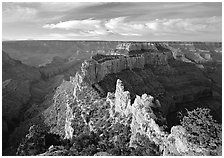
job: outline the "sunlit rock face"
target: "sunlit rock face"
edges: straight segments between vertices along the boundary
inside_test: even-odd
[[[124,91],[124,85],[123,85],[121,80],[118,79],[117,81],[115,95],[115,112],[123,112],[127,114],[128,114],[127,110],[130,109],[131,103],[130,92],[126,91]]]
[[[136,144],[134,142],[138,134],[145,135],[156,144],[159,145],[162,143],[162,138],[165,134],[160,128],[158,124],[156,122],[157,119],[161,119],[159,118],[157,118],[152,109],[152,107],[159,106],[152,103],[152,102],[154,98],[152,96],[144,94],[142,97],[138,96],[136,96],[136,98],[133,104],[132,105],[132,109],[130,110],[132,113],[132,121],[130,125],[131,127],[132,134],[130,142],[130,146],[134,148]]]
[[[117,46],[118,53],[117,54],[119,55],[99,55],[99,54],[94,56],[89,60],[84,61],[84,62],[81,69],[85,77],[85,80],[91,84],[93,84],[99,82],[104,79],[104,77],[110,74],[117,73],[127,69],[131,70],[134,69],[143,69],[147,65],[152,65],[153,67],[158,66],[167,66],[168,62],[168,60],[173,58],[172,56],[172,52],[167,48],[162,45],[157,44],[157,46],[161,52],[159,52],[155,45],[155,44],[146,43],[140,44],[142,43],[123,43]],[[120,50],[124,50],[129,52],[134,51],[136,51],[134,53],[130,54],[125,54],[119,53]]]
[[[118,73],[124,70],[141,69],[145,69],[143,68],[147,65],[151,65],[156,66],[161,65],[159,66],[165,65],[165,67],[168,63],[168,58],[166,54],[151,53],[147,53],[140,56],[132,57],[119,56],[119,58],[111,60],[108,60],[101,63],[99,63],[93,59],[85,61],[82,65],[82,71],[85,76],[85,79],[88,83],[93,84],[99,82],[104,79],[104,77],[110,74]]]
[[[161,145],[165,136],[165,134],[156,122],[158,121],[165,123],[165,118],[163,118],[161,114],[157,115],[153,112],[152,108],[156,109],[160,109],[161,107],[159,101],[155,99],[151,96],[146,94],[144,94],[141,96],[136,96],[136,97],[133,104],[131,104],[130,94],[129,92],[124,90],[124,86],[121,80],[118,79],[117,81],[115,94],[114,95],[110,93],[107,96],[107,101],[110,103],[111,107],[111,111],[110,113],[113,118],[117,113],[122,116],[125,117],[131,116],[130,129],[131,127],[130,147],[137,147],[136,144],[135,145],[138,135],[143,135],[147,136],[147,137],[158,145]]]

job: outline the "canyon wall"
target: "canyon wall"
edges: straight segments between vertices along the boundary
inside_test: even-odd
[[[93,59],[87,60],[82,64],[82,71],[85,75],[85,78],[88,83],[92,84],[100,82],[106,75],[120,72],[123,70],[129,69],[131,70],[136,68],[138,69],[142,69],[147,65],[151,65],[155,66],[162,65],[167,65],[169,56],[167,54],[159,53],[146,53],[141,55],[132,57],[121,56],[117,59],[109,60],[102,62],[104,63],[99,63]]]
[[[131,51],[147,50],[149,50],[158,51],[158,50],[155,45],[154,43],[147,42],[139,43],[135,42],[131,42],[129,43],[121,43],[117,45],[116,50],[117,52],[122,53],[127,53]]]
[[[14,126],[16,126],[17,123],[21,116],[20,117],[21,112],[25,107],[26,109],[26,105],[31,98],[30,87],[31,89],[31,84],[40,80],[41,76],[37,68],[31,67],[24,64],[17,60],[12,59],[8,54],[3,51],[2,52],[2,78],[3,82],[2,93],[2,98],[3,122],[4,120],[8,124],[9,130],[12,130]],[[7,129],[6,131],[7,135],[9,132]]]
[[[81,70],[84,80],[91,85],[101,94],[105,95],[109,92],[113,92],[116,84],[115,81],[118,79],[122,79],[127,89],[131,94],[131,99],[135,98],[135,95],[141,95],[145,93],[150,94],[156,97],[161,101],[162,109],[165,114],[175,111],[176,107],[175,104],[186,104],[204,97],[211,97],[212,95],[211,90],[212,84],[211,80],[204,75],[204,71],[196,67],[197,63],[181,61],[183,60],[174,59],[173,55],[178,50],[163,43],[152,43],[154,44],[146,43],[122,43],[116,47],[116,55],[103,55],[96,57],[93,56],[90,60],[86,60],[82,65]]]

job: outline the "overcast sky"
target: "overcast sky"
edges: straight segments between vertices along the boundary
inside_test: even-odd
[[[172,2],[160,3],[147,2],[141,3],[128,2],[120,3],[99,3],[95,2],[89,3],[37,3],[2,3],[2,28],[3,26],[2,39],[5,40],[41,39],[50,39],[63,40],[67,39],[76,40],[140,40],[144,41],[165,40],[198,41],[221,41],[222,37],[222,3],[195,3],[176,3]]]

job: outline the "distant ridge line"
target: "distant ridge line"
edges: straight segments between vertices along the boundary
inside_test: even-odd
[[[1,42],[30,42],[34,41],[32,42],[39,41],[37,42],[44,41],[50,41],[54,42],[52,41],[65,42],[134,42],[138,43],[151,42],[170,42],[185,43],[222,43],[222,41],[187,41],[175,40],[171,41],[173,40],[156,41],[157,40],[151,41],[135,41],[131,40],[129,41],[113,40],[107,41],[109,40],[5,40]]]

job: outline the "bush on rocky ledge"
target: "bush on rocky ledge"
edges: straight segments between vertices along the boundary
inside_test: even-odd
[[[191,143],[207,149],[209,150],[211,155],[215,155],[218,153],[213,151],[218,150],[222,143],[221,136],[221,132],[222,128],[220,124],[218,124],[216,120],[213,119],[211,114],[210,113],[210,109],[204,108],[198,108],[191,111],[187,111],[187,115],[183,117],[181,121],[181,125],[186,129],[187,133],[187,140]]]

